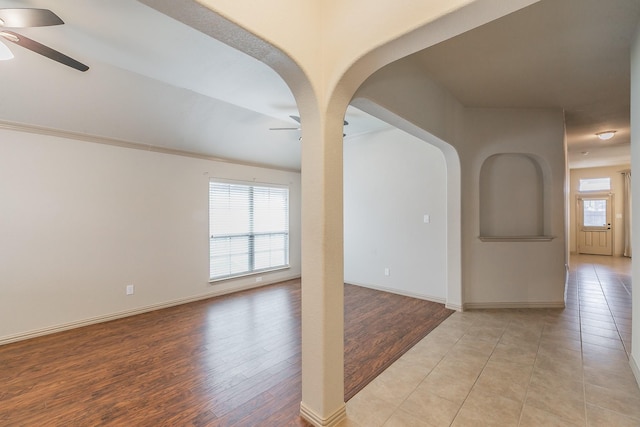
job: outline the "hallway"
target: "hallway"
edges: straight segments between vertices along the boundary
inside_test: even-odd
[[[455,313],[347,403],[348,418],[340,427],[405,426],[476,426],[481,425],[514,426],[640,426],[640,392],[628,362],[631,339],[631,260],[626,258],[579,255],[572,256],[567,290],[566,309],[506,310],[481,310]]]

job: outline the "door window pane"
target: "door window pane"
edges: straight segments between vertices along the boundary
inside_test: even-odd
[[[592,199],[583,201],[583,225],[586,227],[602,227],[607,225],[607,199]]]

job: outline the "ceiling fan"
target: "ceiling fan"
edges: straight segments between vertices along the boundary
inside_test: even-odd
[[[3,28],[21,28],[61,25],[65,23],[54,13],[47,9],[25,8],[5,8],[0,10],[0,37],[5,40],[9,41],[67,66],[83,72],[89,70],[88,66],[62,53],[29,38],[11,31],[6,30]]]
[[[270,130],[301,130],[300,126],[296,127],[284,127],[274,128],[270,128]],[[300,118],[299,116],[291,115],[289,117],[300,124],[301,123]],[[344,122],[344,126],[348,125],[349,124],[345,119]],[[343,137],[347,135],[343,133]]]

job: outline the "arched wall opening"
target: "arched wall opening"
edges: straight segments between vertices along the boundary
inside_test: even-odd
[[[345,283],[352,284],[441,303],[446,303],[447,289],[446,251],[447,245],[446,163],[442,153],[439,149],[397,128],[384,124],[384,129],[359,135],[347,136],[344,141],[344,249]],[[376,121],[372,116],[367,120]]]
[[[451,145],[441,139],[366,98],[353,98],[351,105],[379,119],[436,148],[442,153],[445,168],[444,175],[446,179],[445,183],[439,183],[445,187],[444,199],[446,204],[445,211],[446,220],[442,225],[445,230],[444,240],[446,246],[443,248],[445,269],[444,274],[446,286],[444,302],[447,308],[462,310],[463,306],[461,263],[461,181],[460,160],[456,151]],[[420,220],[425,221],[423,216]]]
[[[376,37],[386,29],[389,35],[375,41],[365,37],[365,43],[357,50],[345,51],[340,28],[330,20],[319,21],[314,18],[323,14],[306,13],[317,31],[304,31],[289,44],[290,31],[281,31],[278,18],[275,28],[263,28],[264,40],[274,41],[272,47],[255,39],[252,33],[240,31],[231,23],[221,18],[221,26],[208,24],[201,13],[190,15],[179,10],[185,20],[213,37],[223,37],[229,44],[253,55],[274,68],[288,84],[295,96],[303,123],[302,136],[305,141],[302,151],[302,267],[303,283],[302,320],[302,416],[315,425],[336,425],[346,412],[342,396],[343,378],[343,222],[342,183],[343,161],[341,141],[343,116],[350,99],[366,78],[387,64],[531,3],[533,0],[521,0],[502,4],[480,1],[466,2],[455,10],[433,10],[433,5],[424,6],[424,21],[409,26],[406,20],[382,19],[376,30]],[[453,147],[418,126],[388,112],[388,121],[383,113],[374,115],[441,149],[447,165],[447,213],[446,234],[447,307],[462,309],[461,238],[461,160]],[[255,10],[243,8],[233,10],[234,22],[255,23]],[[424,114],[424,108],[413,109],[419,116],[427,115],[435,121],[443,116],[445,125],[453,123],[446,107],[439,115]],[[314,47],[327,49],[328,55],[313,55]],[[296,43],[308,35],[314,35],[309,44]],[[226,24],[230,37],[217,30]],[[352,22],[348,22],[345,35],[353,28]],[[421,17],[411,8],[410,17]],[[278,13],[277,8],[269,7],[269,13]],[[397,93],[392,93],[392,99],[403,98]],[[306,8],[304,12],[318,12]],[[456,128],[453,133],[465,130]]]

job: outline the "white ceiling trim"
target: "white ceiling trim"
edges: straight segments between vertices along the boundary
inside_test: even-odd
[[[100,136],[85,134],[28,124],[14,123],[4,121],[0,121],[0,129],[6,130],[47,136],[113,146],[152,152],[206,160],[227,163],[246,166],[265,168],[290,172],[300,172],[300,169],[289,168],[250,162],[241,161],[181,150],[174,149],[147,144]]]

